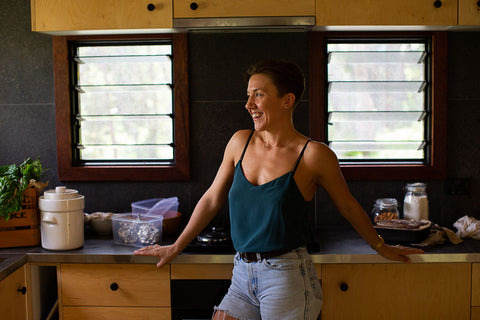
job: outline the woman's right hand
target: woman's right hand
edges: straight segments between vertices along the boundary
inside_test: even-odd
[[[157,268],[161,268],[164,265],[168,263],[176,257],[178,253],[174,249],[172,245],[165,246],[161,246],[157,244],[145,247],[144,247],[134,251],[134,255],[145,256],[154,256],[160,259],[157,264]]]

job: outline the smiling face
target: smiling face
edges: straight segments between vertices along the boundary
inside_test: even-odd
[[[252,117],[256,131],[260,131],[273,128],[276,126],[280,126],[285,120],[285,116],[292,116],[287,113],[285,107],[289,105],[289,99],[288,94],[282,97],[279,96],[277,89],[271,80],[267,75],[258,73],[251,76],[248,83],[247,93],[248,99],[246,104],[246,108]]]

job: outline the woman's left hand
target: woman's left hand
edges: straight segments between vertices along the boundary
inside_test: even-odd
[[[398,245],[394,246],[386,245],[382,245],[377,251],[380,255],[390,260],[397,261],[406,262],[404,263],[409,263],[412,261],[408,255],[415,254],[422,254],[425,252],[421,249],[420,249]]]

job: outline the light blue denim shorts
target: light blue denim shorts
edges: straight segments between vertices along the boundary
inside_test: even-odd
[[[277,257],[266,259],[257,262],[245,263],[237,253],[234,258],[234,266],[231,286],[219,305],[214,310],[222,310],[232,317],[243,320],[255,320],[259,319],[270,320],[298,320],[303,319],[316,320],[320,312],[322,301],[322,293],[321,286],[312,261],[305,247],[301,247]]]

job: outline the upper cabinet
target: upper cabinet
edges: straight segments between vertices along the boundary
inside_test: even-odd
[[[390,27],[400,26],[418,28],[431,27],[480,26],[480,0],[405,0],[401,1],[381,0],[274,0],[104,0],[100,1],[94,0],[31,0],[32,30],[39,32],[72,34],[77,33],[102,33],[137,32],[157,32],[161,29],[208,27],[223,28],[250,26],[299,26],[338,27],[343,28],[363,26],[368,27]]]
[[[458,0],[458,25],[464,26],[475,25],[480,25],[480,0]]]
[[[100,1],[96,0],[84,0],[80,1],[76,0],[31,0],[32,31],[44,32],[63,31],[113,30],[173,28],[172,9],[172,0],[104,0]]]
[[[453,26],[457,24],[457,0],[404,0],[400,1],[382,0],[359,0],[355,1],[343,0],[317,0],[316,5],[316,26],[390,26],[394,25],[405,26]],[[465,2],[470,0],[460,0]]]
[[[211,18],[220,17],[224,18],[233,17],[268,17],[299,16],[315,16],[315,0],[278,0],[274,1],[250,0],[174,0],[174,18]]]

